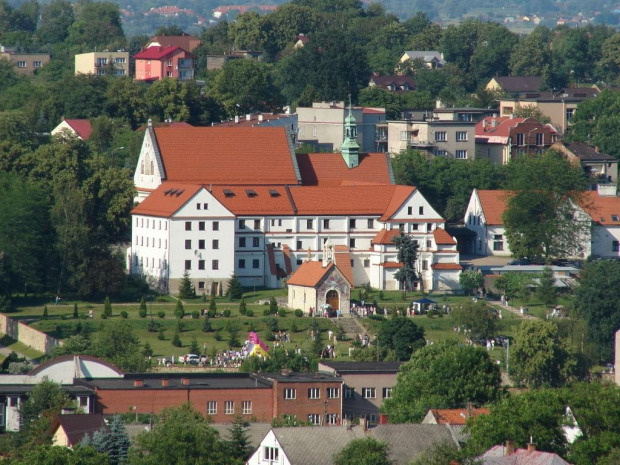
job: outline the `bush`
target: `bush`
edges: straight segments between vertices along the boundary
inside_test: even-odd
[[[147,326],[147,331],[151,333],[155,332],[157,330],[158,326],[158,324],[152,319],[150,319]]]
[[[128,312],[126,311],[121,311],[120,314],[121,318],[126,319],[128,318]]]
[[[241,315],[245,315],[247,311],[247,306],[245,300],[245,298],[243,297],[240,303],[239,307],[239,311]]]
[[[200,300],[200,302],[205,302],[207,301],[206,296],[207,295],[203,292],[201,295]]]
[[[297,333],[299,330],[295,321],[293,320],[290,327],[290,331],[294,333]]]
[[[207,314],[209,318],[215,318],[216,314],[216,310],[215,310],[209,309],[211,310],[208,310]]]
[[[107,320],[108,316],[105,312],[101,314],[101,318],[105,320],[106,318]]]
[[[215,301],[215,297],[212,295],[209,302],[209,312],[213,311],[214,315],[217,309],[217,306]]]
[[[263,316],[270,316],[271,313],[269,309],[264,309],[263,312]]]
[[[104,303],[104,313],[106,316],[107,317],[112,316],[112,308],[111,303],[109,297],[106,297]]]
[[[384,294],[382,290],[380,290],[378,294],[379,300],[383,301],[384,299]]]
[[[178,300],[177,300],[175,309],[174,314],[177,318],[181,319],[184,317],[185,313],[183,305],[180,299]]]
[[[73,318],[79,318],[78,306],[76,302],[74,305],[73,312]]]
[[[145,318],[147,315],[147,310],[145,309],[140,308],[139,313],[139,317],[141,318]]]
[[[278,313],[278,305],[276,300],[275,297],[271,297],[269,304],[269,309],[271,314],[275,314],[274,315]]]
[[[199,319],[200,317],[200,312],[198,310],[194,310],[192,313],[192,319]]]
[[[163,303],[164,303],[168,302],[168,299],[164,296],[159,296],[156,298],[156,302]]]
[[[284,309],[279,309],[278,312],[277,311],[279,317],[286,317],[286,310]]]
[[[165,312],[161,310],[160,309],[157,314],[160,319],[166,318],[165,317]]]
[[[165,329],[162,327],[160,327],[158,331],[158,340],[165,340]]]
[[[231,310],[227,309],[226,308],[223,312],[224,317],[230,317],[231,315]]]
[[[202,332],[211,332],[212,330],[212,326],[210,320],[207,318],[203,320]]]
[[[142,296],[141,299],[139,309],[140,311],[144,310],[145,314],[146,314],[147,309],[146,300],[144,296]]]
[[[254,315],[254,311],[252,309],[248,309],[246,312],[246,316],[249,317],[253,317]]]
[[[172,345],[175,347],[180,347],[182,346],[182,342],[181,340],[178,332],[175,332],[171,341]]]
[[[222,336],[219,330],[217,330],[214,335],[214,339],[217,341],[221,341],[222,340]]]
[[[302,310],[300,309],[295,309],[294,314],[297,317],[303,317],[304,314]]]
[[[48,317],[48,309],[47,305],[45,305],[43,311],[43,319],[47,319]]]

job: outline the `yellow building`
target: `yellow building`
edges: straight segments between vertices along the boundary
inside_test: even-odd
[[[121,50],[114,52],[105,51],[101,52],[94,52],[79,54],[75,55],[75,74],[89,74],[104,75],[113,70],[115,75],[120,76],[125,76],[129,75],[129,53]]]

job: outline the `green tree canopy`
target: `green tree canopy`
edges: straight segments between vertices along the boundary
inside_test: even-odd
[[[333,462],[336,465],[389,465],[393,462],[389,458],[389,449],[388,445],[370,437],[368,438],[354,440],[348,443],[341,451],[334,455]]]
[[[466,293],[471,295],[475,290],[479,289],[484,286],[484,279],[481,273],[472,270],[468,270],[461,273],[459,277],[459,282],[462,288]]]
[[[415,324],[412,319],[403,317],[398,317],[389,319],[383,321],[377,335],[377,342],[379,346],[379,355],[381,359],[390,358],[400,361],[408,361],[413,353],[426,344],[424,337],[424,329]]]
[[[463,328],[471,331],[470,337],[475,340],[492,338],[495,334],[496,330],[497,312],[488,302],[482,300],[475,302],[469,300],[460,304],[453,309],[453,317],[456,323]]]
[[[383,408],[391,422],[420,422],[430,408],[453,408],[462,407],[469,402],[479,405],[496,400],[500,393],[500,376],[499,369],[490,358],[486,350],[469,346],[463,346],[453,340],[448,340],[426,346],[413,354],[410,361],[402,365],[391,398],[385,400]]]

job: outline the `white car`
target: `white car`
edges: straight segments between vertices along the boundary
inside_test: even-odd
[[[194,354],[186,354],[185,356],[179,357],[179,363],[185,363],[193,365],[198,365],[200,361],[200,357],[198,355]]]

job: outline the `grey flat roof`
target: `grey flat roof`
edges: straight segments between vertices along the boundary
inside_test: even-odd
[[[513,272],[522,272],[539,273],[543,271],[546,266],[544,265],[516,265],[494,266],[483,266],[485,265],[477,267],[483,271],[490,271]],[[578,269],[573,267],[555,266],[549,266],[555,272],[578,273],[579,271]]]
[[[340,362],[322,361],[320,364],[331,368],[341,374],[356,373],[397,373],[399,370],[403,362]]]
[[[87,385],[91,385],[104,390],[129,389],[139,390],[158,389],[162,390],[169,389],[260,389],[271,388],[271,383],[267,380],[259,376],[252,375],[248,373],[234,373],[232,374],[195,374],[187,375],[172,374],[168,375],[137,374],[128,375],[124,378],[102,378],[83,381]],[[143,387],[134,387],[134,381],[142,379]],[[162,380],[168,379],[168,386],[162,386]],[[189,385],[183,384],[183,378],[189,379]]]
[[[338,382],[343,380],[341,378],[318,372],[316,373],[295,373],[293,372],[286,375],[279,373],[261,373],[259,376],[275,380],[282,383],[291,382]]]

